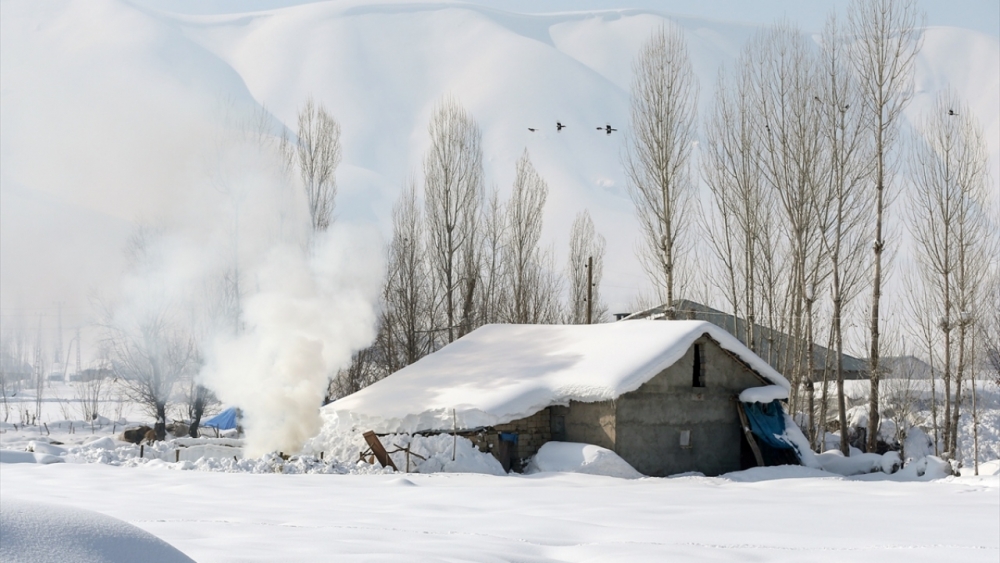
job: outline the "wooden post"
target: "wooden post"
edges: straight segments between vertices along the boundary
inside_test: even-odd
[[[179,462],[179,449],[178,449],[176,450],[175,451],[175,462]]]
[[[592,324],[592,300],[593,278],[593,258],[588,256],[587,275],[588,280],[587,285],[587,325]]]
[[[144,445],[140,444],[140,458],[143,458],[144,456]]]
[[[758,467],[764,467],[764,462],[760,450],[752,434],[747,417],[742,402],[737,401],[737,408],[743,430],[746,438],[753,452]]]

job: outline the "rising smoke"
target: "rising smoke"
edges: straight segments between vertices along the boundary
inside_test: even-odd
[[[217,335],[209,346],[207,362],[201,373],[204,383],[226,403],[239,405],[243,412],[247,455],[256,456],[273,451],[295,452],[320,430],[319,408],[326,392],[329,376],[350,362],[352,352],[368,344],[374,336],[374,312],[372,304],[378,287],[377,269],[360,267],[379,251],[361,233],[336,225],[316,240],[310,251],[299,246],[285,245],[271,249],[256,273],[258,290],[246,300],[245,317],[247,328],[241,335]]]
[[[273,451],[295,452],[321,428],[319,412],[330,378],[351,361],[352,352],[369,344],[374,337],[375,310],[381,265],[381,241],[376,228],[337,222],[325,232],[312,233],[302,189],[283,157],[276,132],[282,127],[262,112],[234,111],[212,132],[213,140],[193,180],[198,186],[184,192],[184,212],[144,222],[127,249],[129,270],[119,283],[115,297],[105,299],[106,323],[116,338],[140,333],[154,321],[163,325],[172,342],[186,339],[194,350],[189,373],[227,405],[241,408],[246,436],[246,453],[252,457]]]

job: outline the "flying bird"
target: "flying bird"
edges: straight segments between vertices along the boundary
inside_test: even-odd
[[[557,121],[556,124],[557,128],[557,132],[560,132],[562,128],[563,128],[567,127],[564,125],[559,121]]]
[[[953,116],[958,115],[953,109],[949,109],[948,111],[948,115]]]
[[[536,128],[532,128],[530,127],[527,129],[531,132],[536,132],[537,129]]]
[[[604,130],[609,137],[613,131],[617,131],[617,129],[612,128],[609,123],[606,126],[602,127],[597,127],[596,129],[600,131],[600,130]]]

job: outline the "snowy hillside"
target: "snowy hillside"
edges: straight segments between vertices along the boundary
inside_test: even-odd
[[[706,115],[720,65],[731,63],[755,25],[682,17],[640,8],[533,15],[456,2],[405,3],[315,2],[256,12],[234,13],[188,15],[157,10],[167,2],[65,1],[54,2],[11,1],[2,3],[2,89],[0,95],[2,170],[2,305],[46,304],[60,298],[83,304],[90,287],[112,283],[119,270],[121,245],[131,220],[150,217],[183,224],[206,188],[200,176],[213,142],[205,127],[221,114],[265,106],[280,122],[293,129],[297,110],[310,95],[325,104],[342,124],[344,150],[337,215],[342,221],[374,222],[386,233],[389,209],[407,175],[419,176],[431,106],[445,93],[453,94],[472,112],[483,130],[488,183],[509,191],[516,159],[526,147],[550,187],[545,236],[562,263],[571,220],[579,210],[589,209],[609,244],[604,290],[614,311],[624,307],[646,280],[634,256],[637,232],[620,165],[622,137],[594,131],[606,123],[626,129],[631,59],[649,32],[668,18],[684,28],[701,88],[699,114]],[[948,82],[967,99],[986,128],[996,179],[1000,147],[1000,40],[994,35],[952,27],[930,27],[917,65],[917,93],[909,115],[930,104],[935,91]],[[557,118],[569,126],[559,134],[554,129]]]

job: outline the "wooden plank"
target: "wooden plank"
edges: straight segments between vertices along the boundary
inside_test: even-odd
[[[391,466],[395,470],[399,471],[389,456],[381,442],[373,431],[368,431],[363,434],[364,439],[371,449],[375,457],[383,467]]]
[[[737,408],[744,434],[753,452],[758,467],[764,467],[764,462],[761,453],[750,428],[747,416],[744,410],[743,402],[737,400]]]

